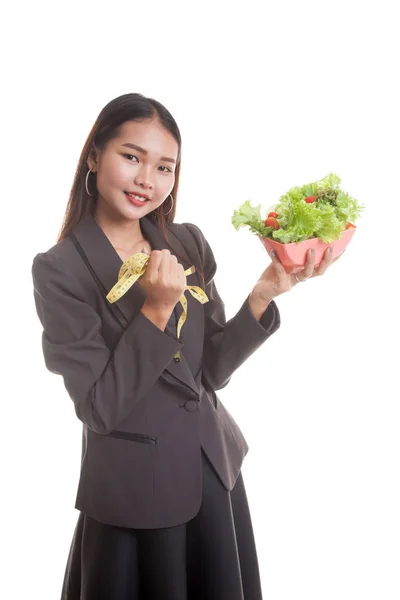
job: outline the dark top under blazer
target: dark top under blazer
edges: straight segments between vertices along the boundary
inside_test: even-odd
[[[36,309],[43,327],[42,345],[46,366],[53,373],[61,374],[78,416],[83,423],[82,462],[75,507],[101,523],[134,528],[163,528],[186,522],[198,513],[202,495],[201,447],[207,455],[227,490],[233,488],[249,446],[239,428],[214,391],[227,385],[233,373],[280,325],[279,311],[272,301],[258,322],[252,313],[247,298],[235,316],[226,322],[224,305],[215,286],[216,263],[210,247],[197,225],[172,223],[167,225],[169,243],[164,239],[155,222],[147,217],[141,219],[142,233],[155,249],[166,248],[187,258],[185,270],[193,264],[190,257],[200,253],[209,302],[203,305],[186,292],[189,314],[178,339],[176,335],[176,314],[172,314],[166,330],[162,331],[140,312],[146,294],[137,281],[117,303],[111,304],[104,298],[116,282],[122,262],[109,240],[92,216],[86,216],[69,236],[45,252],[35,255],[32,268]],[[187,225],[193,246],[186,251],[180,240]],[[197,272],[187,276],[187,285],[201,285]],[[179,349],[182,361],[177,363],[172,359]]]

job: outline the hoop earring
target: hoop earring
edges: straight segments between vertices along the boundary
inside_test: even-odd
[[[90,168],[86,175],[85,182],[86,191],[89,196],[95,196],[92,194],[90,194],[88,187],[88,179],[89,175],[92,171]]]
[[[163,216],[167,216],[170,213],[174,206],[174,197],[173,199],[172,194],[168,195],[170,196],[172,201],[172,205],[170,209],[167,213],[163,213]]]

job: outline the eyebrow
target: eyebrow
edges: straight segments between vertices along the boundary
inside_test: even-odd
[[[141,147],[131,143],[126,143],[122,146],[128,147],[132,149],[134,149],[142,153],[147,155],[148,153],[148,151]],[[175,164],[176,163],[175,159],[166,157],[161,157],[161,160],[164,161],[170,162]]]

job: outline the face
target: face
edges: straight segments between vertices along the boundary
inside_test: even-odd
[[[132,221],[137,220],[156,209],[167,199],[173,188],[175,180],[175,173],[178,150],[178,144],[172,135],[156,120],[149,120],[140,122],[128,121],[121,126],[117,137],[110,140],[104,149],[97,151],[95,156],[88,159],[88,165],[97,175],[97,188],[98,192],[96,210],[108,215],[115,219]],[[144,202],[134,197],[135,193],[139,195]]]

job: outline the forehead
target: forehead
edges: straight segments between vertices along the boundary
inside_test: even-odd
[[[145,121],[128,121],[123,123],[116,138],[114,139],[114,143],[119,144],[132,143],[143,148],[151,154],[176,158],[178,153],[178,143],[169,131],[157,120],[147,120]]]

